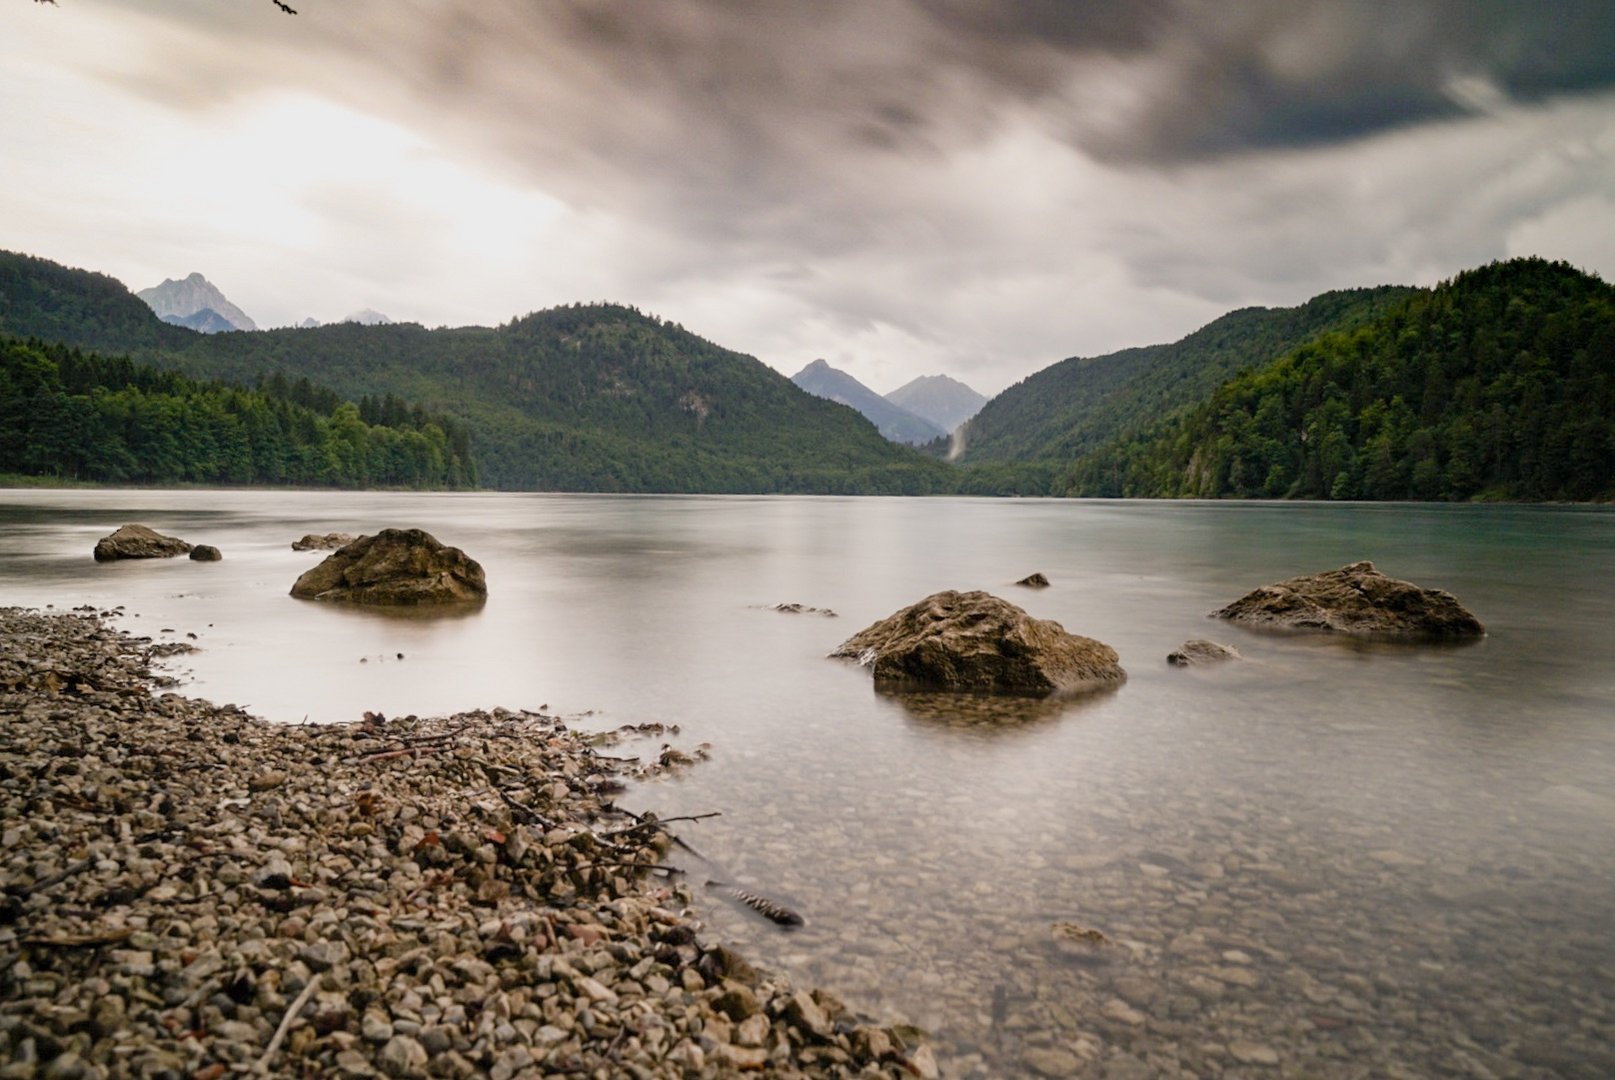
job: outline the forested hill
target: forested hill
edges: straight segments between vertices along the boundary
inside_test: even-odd
[[[1109,441],[1199,402],[1243,368],[1263,366],[1306,340],[1325,332],[1364,324],[1413,291],[1407,288],[1392,286],[1325,293],[1295,308],[1248,308],[1226,314],[1175,343],[1130,349],[1098,357],[1066,359],[1033,374],[992,399],[964,426],[962,461],[966,465],[1005,463],[1067,463]]]
[[[178,349],[197,336],[193,331],[163,323],[146,303],[129,291],[122,282],[107,275],[66,267],[45,259],[0,250],[0,333],[16,338],[68,343],[82,348],[111,353],[125,353],[138,349]]]
[[[808,395],[762,363],[704,340],[676,325],[616,304],[576,305],[539,312],[497,328],[425,329],[415,324],[345,325],[203,336],[163,325],[147,310],[141,321],[115,296],[112,304],[69,317],[19,304],[0,300],[0,329],[66,341],[129,351],[143,361],[198,377],[251,385],[277,374],[324,384],[347,398],[392,395],[454,418],[470,429],[473,454],[482,484],[506,489],[653,492],[805,492],[923,494],[947,489],[951,477],[945,465],[888,442],[852,410]],[[51,274],[82,275],[82,286],[11,288],[18,295],[79,296],[110,280],[45,264]],[[42,263],[9,255],[11,266]]]
[[[1461,274],[1438,288],[1409,295],[1369,324],[1316,337],[1274,363],[1230,380],[1195,409],[1079,460],[1056,485],[1056,493],[1076,495],[1402,499],[1603,500],[1615,497],[1615,287],[1564,264],[1532,258],[1499,263]]]
[[[388,399],[351,404],[302,380],[271,379],[257,391],[200,382],[175,373],[54,344],[0,337],[0,473],[111,483],[164,484],[264,484],[304,486],[452,488],[476,485],[463,433],[449,423]]]

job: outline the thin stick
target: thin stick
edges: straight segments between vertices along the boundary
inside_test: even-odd
[[[696,821],[721,816],[721,812],[710,812],[696,815],[669,817],[652,820],[642,820],[638,824],[599,834],[603,839],[632,833],[649,828],[658,828],[671,822],[688,821]]]
[[[321,975],[317,974],[312,976],[286,1013],[263,1055],[255,1065],[255,1071],[268,1076],[270,1063],[282,1044],[294,1020],[316,991],[322,979]]]

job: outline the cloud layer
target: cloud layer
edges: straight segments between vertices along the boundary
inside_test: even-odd
[[[321,288],[368,287],[335,307],[374,306],[427,321],[492,321],[542,304],[605,296],[636,302],[789,371],[822,355],[881,389],[944,369],[991,391],[1060,357],[1174,337],[1236,304],[1296,302],[1326,287],[1427,280],[1534,245],[1611,273],[1615,223],[1615,4],[1569,0],[1547,7],[1483,0],[1345,4],[1320,0],[1038,0],[1010,5],[984,0],[661,0],[657,3],[377,0],[307,0],[293,19],[264,4],[74,0],[57,10],[7,10],[0,20],[32,24],[30,48],[140,116],[211,133],[250,130],[259,176],[286,161],[281,189],[264,194],[264,210],[308,232],[261,248],[264,260],[318,259]],[[69,55],[74,26],[116,28],[121,50]],[[303,147],[285,121],[300,109],[336,143]],[[241,228],[221,206],[197,230],[221,244]],[[256,306],[313,304],[278,271],[279,295]]]

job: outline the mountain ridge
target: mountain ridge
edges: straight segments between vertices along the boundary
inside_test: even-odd
[[[208,309],[233,329],[250,331],[257,329],[256,323],[199,272],[193,272],[182,280],[166,279],[158,285],[135,292],[136,297],[148,304],[159,317],[187,320]],[[202,325],[213,325],[204,319],[199,326],[184,321],[177,323],[207,333],[216,331],[202,329]]]
[[[946,432],[935,424],[886,399],[846,372],[829,365],[827,361],[819,359],[811,362],[790,378],[792,382],[810,394],[852,408],[874,425],[881,435],[891,441],[913,445],[927,443],[944,436]]]
[[[929,421],[948,434],[979,412],[989,399],[962,382],[944,374],[920,376],[884,395],[887,400]]]

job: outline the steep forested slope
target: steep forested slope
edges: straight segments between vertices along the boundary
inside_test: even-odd
[[[755,359],[722,348],[667,322],[615,304],[576,305],[539,312],[500,327],[429,331],[415,324],[358,325],[201,335],[165,325],[114,280],[9,255],[0,264],[11,269],[13,301],[0,300],[0,330],[129,352],[137,359],[198,377],[251,385],[277,375],[326,385],[349,399],[392,395],[454,418],[470,429],[473,455],[483,484],[510,489],[627,491],[924,493],[947,489],[947,466],[887,442],[864,420],[843,407],[810,396]]]
[[[1200,401],[1242,368],[1262,366],[1317,334],[1362,324],[1411,291],[1398,286],[1325,293],[1293,309],[1248,308],[1227,314],[1175,343],[1130,349],[1100,357],[1067,359],[1033,374],[992,399],[964,426],[962,462],[966,465],[1004,463],[1067,463],[1115,438]]]
[[[1410,295],[1369,324],[1317,337],[1276,362],[1228,381],[1200,406],[1078,461],[1055,486],[1059,493],[1081,495],[1421,499],[1591,500],[1615,497],[1615,288],[1562,263],[1522,258],[1467,272],[1434,290]]]

